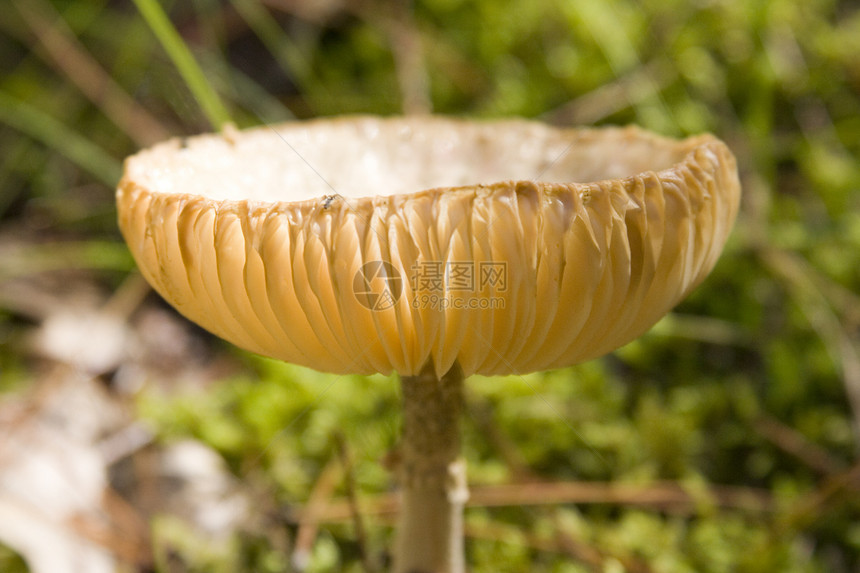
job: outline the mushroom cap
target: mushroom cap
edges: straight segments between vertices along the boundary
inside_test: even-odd
[[[219,336],[247,350],[326,372],[418,374],[429,360],[440,375],[458,362],[465,375],[524,373],[575,364],[605,354],[641,335],[700,283],[715,264],[737,215],[740,191],[735,160],[727,146],[709,134],[674,141],[636,128],[560,129],[525,120],[470,121],[441,118],[348,118],[299,122],[165,142],[127,158],[117,193],[120,228],[139,267],[152,286],[185,316]]]

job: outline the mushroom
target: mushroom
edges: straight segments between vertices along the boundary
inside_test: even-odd
[[[603,355],[641,335],[700,283],[716,262],[738,211],[740,189],[734,157],[722,142],[708,134],[675,141],[636,128],[562,129],[524,120],[470,121],[441,118],[392,118],[355,117],[296,122],[223,135],[206,135],[159,144],[127,159],[117,194],[120,228],[141,271],[157,291],[187,317],[220,337],[250,351],[334,374],[400,373],[402,384],[403,426],[398,467],[402,501],[393,563],[395,572],[463,572],[462,511],[468,496],[459,433],[463,380],[467,376],[520,374],[571,365]]]

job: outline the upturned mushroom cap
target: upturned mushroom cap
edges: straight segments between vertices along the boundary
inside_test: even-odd
[[[638,337],[689,293],[714,266],[736,217],[740,193],[735,161],[727,146],[709,134],[675,141],[632,128],[558,129],[523,120],[479,122],[434,118],[358,118],[297,122],[225,135],[207,135],[162,143],[127,159],[117,194],[120,228],[141,270],[155,289],[184,315],[219,336],[247,350],[327,372],[417,374],[429,360],[440,375],[458,361],[465,375],[522,373],[565,366],[600,356]]]

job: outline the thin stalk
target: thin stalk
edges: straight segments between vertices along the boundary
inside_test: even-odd
[[[400,482],[402,499],[393,569],[395,573],[462,573],[465,569],[463,541],[463,509],[468,498],[465,463],[461,456],[460,422],[463,400],[463,372],[456,363],[451,370],[439,378],[430,364],[419,375],[402,377],[403,409],[403,431],[400,455]]]

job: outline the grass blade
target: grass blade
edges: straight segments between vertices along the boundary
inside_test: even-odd
[[[217,94],[210,84],[182,38],[172,24],[157,0],[134,0],[136,6],[171,59],[190,90],[213,126],[219,129],[230,121],[229,113]]]
[[[121,168],[119,161],[110,155],[101,148],[68,127],[56,119],[37,108],[4,93],[0,91],[0,121],[24,133],[54,149],[112,188],[120,178]]]

